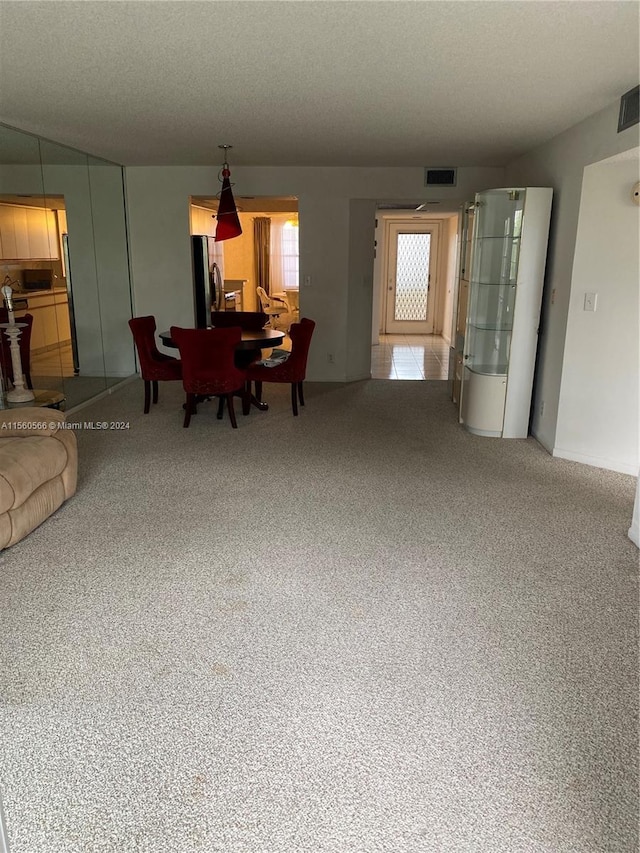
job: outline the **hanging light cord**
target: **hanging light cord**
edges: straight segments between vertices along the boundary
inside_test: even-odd
[[[231,173],[230,172],[229,164],[227,160],[227,151],[234,146],[228,145],[219,145],[218,147],[224,150],[224,161],[222,166],[218,174],[218,179],[221,183],[224,178],[229,178]],[[216,196],[219,197],[220,193]],[[234,186],[231,183],[230,186]]]

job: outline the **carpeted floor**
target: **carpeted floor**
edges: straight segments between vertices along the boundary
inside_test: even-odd
[[[183,431],[180,386],[160,384],[160,404],[142,416],[142,383],[133,383],[68,420],[129,422],[126,430],[77,430],[81,462],[78,495],[27,539],[0,555],[0,782],[11,853],[569,853],[629,853],[638,849],[638,551],[628,539],[635,479],[552,458],[533,440],[508,441],[471,437],[458,424],[444,382],[369,381],[346,386],[309,384],[300,418],[291,416],[288,387],[267,386],[271,411],[238,418],[239,430],[215,418],[215,404],[203,404],[189,429]]]

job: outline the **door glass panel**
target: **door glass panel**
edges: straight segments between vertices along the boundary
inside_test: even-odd
[[[397,255],[394,320],[403,321],[425,321],[427,314],[427,301],[428,295],[431,234],[427,233],[400,233],[397,237]]]

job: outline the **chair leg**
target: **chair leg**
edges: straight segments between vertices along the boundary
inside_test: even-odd
[[[183,426],[185,429],[189,426],[192,414],[195,414],[196,410],[195,395],[188,392],[185,407],[185,416]]]
[[[152,382],[153,390],[153,403],[156,404],[158,403],[158,382],[159,381],[155,380]]]
[[[145,393],[144,400],[144,414],[148,414],[150,409],[151,391],[151,382],[148,380],[144,380],[144,389]]]
[[[297,385],[294,381],[291,385],[291,398],[293,413],[294,416],[298,416],[298,410],[297,389]]]
[[[298,394],[300,405],[304,406],[305,405],[304,401],[303,390],[303,382],[301,381],[297,383]]]
[[[234,407],[233,398],[233,394],[227,394],[226,397],[229,414],[232,426],[235,429],[237,429],[237,424]]]
[[[251,399],[251,382],[247,381],[244,386],[242,390],[242,411],[244,416],[250,415]]]
[[[220,420],[223,418],[224,406],[225,399],[224,396],[220,396],[218,402],[217,419]]]
[[[255,395],[256,399],[260,402],[262,401],[262,384],[264,384],[260,381],[256,381],[255,384]]]

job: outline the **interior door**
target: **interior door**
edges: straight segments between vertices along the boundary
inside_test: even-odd
[[[435,224],[417,223],[391,223],[389,227],[385,321],[385,334],[434,334],[434,295],[436,283],[439,235],[439,226]]]

